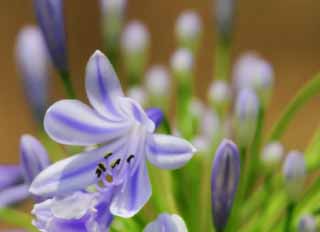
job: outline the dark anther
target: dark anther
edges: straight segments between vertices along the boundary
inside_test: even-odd
[[[104,165],[105,164],[99,163],[98,165],[100,169],[104,172],[106,171],[106,169]]]
[[[116,167],[116,166],[120,164],[121,159],[117,159],[111,166],[112,169]]]
[[[108,159],[112,154],[113,153],[109,153],[103,157],[106,159]]]
[[[130,162],[135,156],[131,154],[127,159],[127,162],[130,163]]]
[[[102,173],[103,172],[99,169],[96,169],[96,174],[98,178],[100,178]]]

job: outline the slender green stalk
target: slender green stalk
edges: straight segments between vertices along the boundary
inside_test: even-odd
[[[69,98],[74,99],[76,98],[76,94],[73,87],[70,77],[70,73],[67,71],[62,71],[58,74],[60,74],[60,77],[63,83],[66,93],[67,94]]]
[[[0,208],[0,221],[13,225],[26,230],[30,232],[37,232],[38,230],[31,224],[32,218],[28,214],[9,208]]]
[[[284,232],[289,232],[291,231],[293,216],[294,211],[295,207],[295,203],[291,202],[289,202],[287,206],[286,212],[286,216],[284,226]]]
[[[215,53],[215,63],[214,67],[215,69],[214,75],[214,79],[227,80],[229,76],[230,67],[231,53],[231,45],[230,41],[224,38],[217,38],[217,43]]]
[[[312,172],[316,170],[320,167],[319,163],[320,157],[318,153],[319,153],[320,149],[320,129],[318,128],[316,132],[314,134],[312,139],[307,148],[305,152],[305,156],[307,168],[308,172]]]
[[[320,74],[318,74],[301,89],[300,90],[294,98],[289,104],[282,114],[280,118],[274,126],[269,137],[269,140],[279,140],[284,133],[288,126],[291,121],[295,115],[311,98],[320,93]]]

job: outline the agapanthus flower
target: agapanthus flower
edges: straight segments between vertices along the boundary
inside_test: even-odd
[[[186,232],[188,231],[185,223],[182,218],[178,215],[174,214],[171,215],[166,213],[163,213],[158,216],[156,220],[148,224],[144,230],[144,232]]]
[[[23,200],[30,196],[28,189],[30,184],[35,177],[39,173],[45,168],[49,165],[48,155],[45,149],[39,141],[35,138],[30,135],[22,135],[20,143],[20,153],[21,165],[4,165],[0,166],[0,206],[5,206],[9,205],[14,204]]]
[[[37,227],[42,232],[107,232],[110,225],[114,217],[110,214],[109,205],[112,198],[112,191],[105,194],[83,192],[79,191],[66,196],[53,198],[34,205],[32,212],[35,216],[35,220],[33,220],[33,225]]]
[[[111,188],[116,188],[110,207],[111,214],[129,218],[134,215],[141,209],[151,196],[151,187],[146,165],[146,158],[155,166],[166,169],[175,169],[181,167],[192,158],[195,149],[188,141],[174,136],[155,133],[155,124],[147,115],[138,103],[131,99],[124,96],[118,79],[109,61],[101,52],[97,50],[89,60],[86,71],[86,92],[93,109],[78,100],[62,100],[52,105],[46,113],[44,124],[45,129],[51,138],[63,144],[86,146],[100,144],[98,148],[71,157],[57,162],[39,174],[32,184],[30,190],[33,194],[48,196],[63,194],[82,189],[94,184],[98,190],[102,192]]]

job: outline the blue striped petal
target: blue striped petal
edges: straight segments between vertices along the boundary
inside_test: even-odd
[[[21,168],[19,165],[0,165],[0,191],[8,187],[22,182],[23,180]]]
[[[118,122],[107,120],[99,115],[88,106],[77,100],[62,100],[52,105],[48,110],[45,116],[44,123],[45,130],[51,138],[60,143],[71,145],[82,145],[84,146],[105,143],[127,134],[128,130],[130,126],[129,122],[124,121]]]
[[[21,201],[26,199],[30,194],[28,191],[28,185],[26,184],[20,184],[22,185],[18,185],[10,187],[0,192],[0,208],[3,207],[18,203]]]
[[[156,166],[163,169],[176,169],[181,167],[187,163],[191,159],[193,155],[196,151],[192,144],[185,140],[174,136],[159,134],[154,134],[147,142],[147,157],[150,162]]]

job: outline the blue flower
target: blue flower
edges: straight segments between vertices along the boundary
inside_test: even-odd
[[[226,226],[233,203],[236,191],[237,191],[240,174],[240,161],[239,152],[237,146],[232,141],[224,139],[218,148],[216,154],[213,164],[212,174],[211,175],[211,194],[212,212],[214,224],[217,231],[223,231],[223,228]]]
[[[115,188],[115,196],[112,200],[110,210],[112,214],[124,217],[131,217],[141,209],[151,196],[151,188],[145,160],[148,159],[152,164],[165,169],[174,169],[179,168],[192,158],[195,149],[187,140],[169,135],[155,134],[155,124],[147,115],[140,105],[133,100],[124,96],[118,79],[109,61],[101,52],[97,50],[89,60],[86,71],[86,92],[93,109],[78,100],[62,100],[52,105],[46,113],[44,124],[45,129],[51,138],[58,142],[65,144],[86,146],[99,144],[99,148],[84,152],[55,163],[38,175],[31,186],[30,191],[36,195],[51,196],[84,189],[92,185],[96,185],[97,189],[101,191],[111,188]]]
[[[109,207],[110,201],[112,198],[112,190],[107,194],[80,192],[76,192],[68,196],[52,198],[35,205],[32,211],[36,218],[33,222],[33,225],[43,232],[72,232],[76,231],[79,232],[107,232],[111,223],[114,217],[110,214]]]
[[[20,143],[20,153],[21,165],[4,165],[0,166],[0,207],[1,207],[13,204],[23,200],[30,196],[30,194],[28,190],[31,182],[39,173],[49,165],[48,155],[45,149],[39,141],[35,138],[29,135],[22,135]],[[36,200],[40,200],[37,197]]]
[[[67,52],[66,45],[66,36],[64,27],[63,0],[33,0],[37,19],[40,28],[42,32],[46,42],[52,61],[56,68],[61,72],[67,72],[68,70]]]
[[[186,232],[188,231],[185,223],[181,217],[177,215],[173,214],[172,215],[164,213],[162,214],[160,214],[156,220],[148,224],[144,230],[144,232]]]

